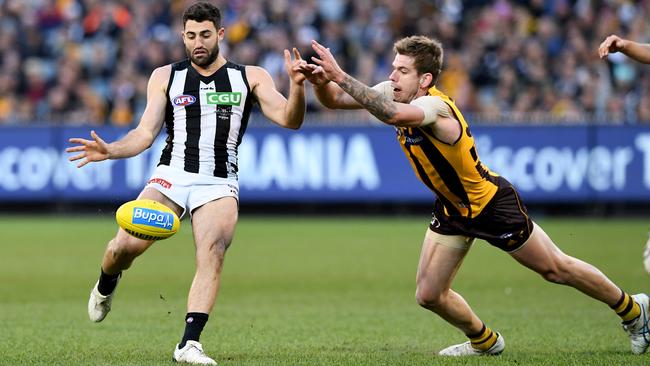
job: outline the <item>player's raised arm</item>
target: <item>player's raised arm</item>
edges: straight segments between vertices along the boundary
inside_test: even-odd
[[[90,162],[97,162],[109,159],[127,158],[138,154],[150,147],[163,126],[166,103],[166,86],[170,76],[171,67],[168,65],[154,70],[149,81],[147,91],[147,104],[138,126],[121,139],[111,143],[106,143],[95,131],[91,131],[92,140],[80,138],[70,138],[69,142],[77,145],[65,149],[69,153],[79,152],[79,154],[69,157],[70,161],[81,160],[76,167],[82,167]]]
[[[636,42],[614,35],[610,35],[601,43],[598,50],[600,58],[603,58],[612,53],[620,52],[635,60],[643,63],[650,64],[650,44],[645,44]]]
[[[302,73],[298,71],[298,65],[305,62],[301,58],[299,52],[294,47],[293,52],[295,58],[293,61],[291,54],[288,50],[284,50],[285,66],[290,79],[290,87],[288,99],[286,98],[276,89],[274,81],[269,74],[264,68],[257,66],[247,66],[246,71],[248,79],[252,81],[252,90],[259,103],[262,113],[273,122],[285,128],[298,129],[302,125],[306,110],[306,106],[304,85],[305,77]]]
[[[383,122],[392,125],[407,127],[413,127],[421,125],[425,117],[424,113],[421,108],[409,104],[396,102],[380,91],[372,88],[360,82],[342,70],[331,53],[329,49],[315,41],[312,41],[312,47],[319,57],[312,57],[313,61],[322,68],[322,72],[325,78],[338,85],[338,87],[353,98],[357,103]],[[328,93],[334,93],[333,87],[329,87]]]

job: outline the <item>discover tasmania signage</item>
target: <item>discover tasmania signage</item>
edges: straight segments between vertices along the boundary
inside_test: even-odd
[[[394,128],[387,127],[314,127],[293,131],[276,128],[249,128],[240,146],[238,160],[241,202],[425,202],[433,200],[433,194],[418,181],[396,139]],[[480,160],[493,171],[504,176],[518,187],[526,202],[650,202],[650,128],[641,126],[544,126],[500,127],[474,126],[472,130]],[[122,201],[133,199],[142,188],[159,159],[165,136],[160,136],[149,150],[131,159],[90,164],[80,169],[66,159],[70,155],[64,152],[69,136],[88,136],[90,128],[48,127],[1,127],[0,132],[0,202],[41,201]],[[122,137],[128,130],[115,128],[97,128],[97,132],[108,141]]]

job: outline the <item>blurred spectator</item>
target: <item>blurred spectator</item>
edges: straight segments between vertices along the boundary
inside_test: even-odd
[[[650,1],[508,0],[213,0],[221,9],[226,36],[220,48],[227,58],[237,63],[262,65],[270,71],[279,88],[288,88],[282,55],[282,49],[296,46],[307,60],[313,55],[308,42],[315,38],[330,48],[344,68],[365,83],[374,84],[386,79],[391,70],[393,41],[406,35],[423,34],[439,38],[445,48],[445,69],[438,82],[439,88],[449,94],[474,122],[509,123],[650,123],[650,70],[648,66],[628,61],[624,55],[612,54],[606,62],[598,59],[596,50],[600,40],[612,33],[642,42],[650,42]],[[182,12],[193,0],[3,0],[0,5],[0,123],[73,123],[129,125],[136,123],[146,103],[146,81],[154,68],[186,57],[180,36]],[[372,119],[368,114],[340,114],[324,110],[308,92],[309,112],[323,111],[320,120],[333,120],[350,117]],[[319,119],[314,113],[308,120]]]

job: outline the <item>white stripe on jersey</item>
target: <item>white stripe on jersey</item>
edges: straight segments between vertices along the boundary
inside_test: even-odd
[[[202,81],[200,81],[199,93],[200,97],[201,115],[200,121],[201,133],[199,140],[199,174],[212,175],[215,167],[214,152],[214,146],[216,131],[216,125],[218,122],[216,116],[217,104],[208,104],[207,97],[207,92],[215,92],[215,83],[213,79],[210,83],[206,84]]]
[[[184,106],[179,106],[173,105],[173,113],[174,133],[172,154],[170,164],[170,166],[183,170],[184,168],[184,157],[185,143],[187,139],[186,120],[186,110]],[[185,69],[177,71],[172,71],[175,75],[172,83],[168,92],[169,100],[173,102],[175,97],[182,95],[184,91],[186,78],[188,69]]]
[[[227,165],[229,175],[236,175],[236,172],[232,171],[232,166],[237,166],[237,140],[238,140],[241,127],[241,122],[244,110],[245,103],[247,99],[248,90],[242,76],[242,72],[245,72],[245,69],[241,71],[233,68],[227,70],[233,92],[241,92],[241,102],[239,106],[233,106],[232,112],[231,122],[228,139],[228,160],[231,164]],[[235,121],[239,123],[232,123]]]
[[[245,80],[244,67],[238,65],[226,64],[223,69],[208,77],[198,75],[192,70],[189,60],[174,64],[173,78],[169,87],[168,96],[171,104],[172,118],[167,123],[167,128],[173,128],[173,139],[163,152],[160,163],[179,169],[200,174],[228,178],[237,178],[237,144],[241,139],[242,125],[247,123],[248,115],[244,115],[246,106],[250,107],[249,90]],[[231,103],[215,104],[216,100],[208,100],[208,96],[213,93],[239,93],[239,105],[231,105]]]

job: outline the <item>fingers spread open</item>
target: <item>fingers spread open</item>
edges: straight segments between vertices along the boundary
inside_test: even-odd
[[[86,155],[84,154],[77,154],[79,155],[75,155],[68,158],[69,161],[75,161],[81,159]]]
[[[322,58],[325,54],[326,48],[314,40],[312,40],[312,47],[315,52]]]
[[[94,141],[92,141],[80,138],[70,138],[69,141],[71,143],[77,144],[85,146],[88,146],[94,143]]]
[[[72,146],[74,147],[70,147],[66,148],[65,152],[69,153],[73,152],[84,151],[85,149],[85,147],[83,146]]]
[[[105,143],[93,129],[91,132],[91,135],[96,143],[101,144],[105,144]]]

